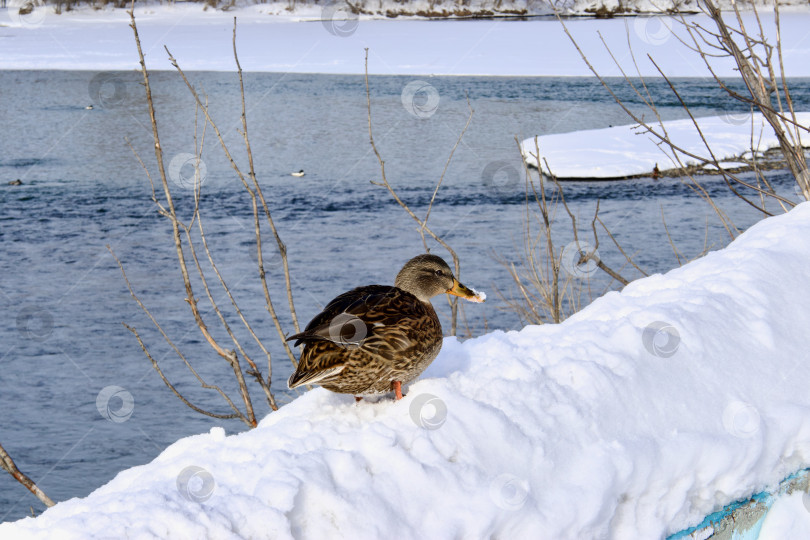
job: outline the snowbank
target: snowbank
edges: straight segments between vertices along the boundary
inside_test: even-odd
[[[295,15],[269,15],[263,4],[226,11],[203,10],[199,4],[137,7],[136,17],[149,69],[172,70],[162,46],[167,45],[185,70],[233,71],[232,32],[234,15],[239,18],[238,43],[241,65],[245,71],[362,74],[364,70],[364,48],[369,48],[369,71],[373,74],[539,76],[592,76],[558,21],[551,18],[527,20],[434,20],[354,18],[327,5],[301,7],[308,10]],[[95,11],[85,9],[56,15],[44,6],[21,18],[14,9],[0,10],[0,69],[128,70],[139,68],[128,16],[123,9]],[[568,20],[567,26],[593,64],[606,76],[621,76],[601,41],[600,33],[621,60],[625,72],[636,73],[630,55],[626,53],[629,40],[643,75],[659,78],[660,73],[646,57],[649,53],[668,76],[710,76],[696,55],[679,41],[688,38],[676,19],[669,17],[639,17],[635,18]],[[781,17],[785,73],[791,77],[810,76],[810,41],[805,39],[810,20],[808,9],[790,12],[786,8]],[[733,62],[719,60],[713,63],[718,76],[737,78]],[[773,13],[761,13],[763,28],[772,43],[775,39]],[[752,13],[742,17],[748,28],[758,27]],[[706,16],[687,17],[689,21],[711,26]]]
[[[621,292],[610,292],[561,325],[529,326],[519,332],[494,332],[462,343],[449,337],[439,357],[403,400],[354,403],[353,398],[315,389],[269,415],[252,431],[227,437],[222,429],[177,441],[149,464],[127,470],[86,498],[64,501],[37,517],[0,525],[1,538],[324,538],[377,538],[394,535],[403,538],[656,538],[699,524],[704,516],[728,503],[770,487],[810,464],[810,401],[807,353],[810,348],[810,290],[806,270],[810,264],[810,204],[805,203],[788,214],[758,223],[727,247],[681,268],[631,283]],[[779,505],[778,512],[791,512],[800,506],[792,498]]]
[[[662,172],[681,167],[673,157],[664,154],[655,137],[636,125],[626,125],[607,128],[539,136],[524,140],[520,146],[526,163],[538,167],[538,147],[543,171],[549,173],[548,169],[560,179],[612,179],[651,174],[655,165]],[[780,146],[776,136],[761,114],[731,113],[726,115],[698,118],[699,133],[690,119],[650,124],[660,133],[667,133],[673,142],[687,152],[710,159],[702,134],[718,161],[734,159],[750,152],[753,139],[758,153]],[[810,112],[797,113],[797,122],[810,127]],[[683,165],[695,165],[698,161],[681,153]],[[726,166],[734,168],[746,164],[733,161]]]

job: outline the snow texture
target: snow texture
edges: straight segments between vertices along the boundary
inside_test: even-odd
[[[725,248],[675,270],[633,282],[622,291],[608,293],[560,325],[531,326],[506,333],[498,331],[463,342],[448,337],[438,358],[401,401],[360,402],[316,388],[263,419],[255,430],[227,437],[223,429],[179,440],[149,464],[127,470],[85,498],[64,501],[37,517],[0,525],[0,538],[378,538],[394,534],[401,538],[657,538],[699,524],[703,517],[731,502],[775,486],[786,476],[810,465],[810,400],[807,365],[810,342],[810,290],[806,270],[810,264],[810,202],[758,223]],[[779,501],[763,531],[806,531],[808,526],[801,494]]]
[[[779,499],[775,502],[766,516],[759,534],[758,540],[777,540],[810,538],[810,496],[802,492],[795,492],[790,495]]]
[[[637,175],[650,175],[657,163],[660,171],[680,168],[671,151],[664,153],[665,149],[657,145],[661,140],[637,125],[626,125],[607,128],[533,137],[522,141],[521,150],[527,163],[537,167],[538,148],[543,172],[551,172],[559,178],[590,178],[597,179],[620,178]],[[752,140],[758,153],[780,146],[773,130],[760,113],[730,113],[723,115],[696,119],[700,130],[688,119],[651,123],[651,127],[661,134],[668,134],[672,142],[688,153],[711,159],[705,143],[710,146],[715,157],[719,160],[735,158],[751,151]],[[797,123],[806,126],[810,125],[810,112],[797,113]],[[697,165],[697,161],[685,154],[678,152],[684,165]],[[744,166],[745,163],[734,162],[725,164],[726,168]]]
[[[149,69],[173,70],[162,47],[166,44],[185,70],[235,71],[232,48],[233,16],[239,19],[237,42],[242,67],[245,71],[362,74],[364,70],[364,48],[369,48],[369,73],[374,74],[432,75],[587,76],[592,75],[556,19],[435,21],[400,18],[389,20],[354,18],[328,4],[303,7],[291,15],[269,15],[270,6],[254,5],[223,12],[180,4],[136,7],[136,17]],[[139,67],[128,16],[123,9],[95,11],[87,8],[55,15],[52,7],[41,7],[22,17],[15,8],[0,11],[0,69],[131,70]],[[667,76],[711,76],[699,58],[679,41],[689,39],[677,19],[670,17],[636,17],[632,18],[567,20],[567,27],[591,62],[606,76],[621,76],[602,41],[601,34],[627,73],[637,73],[628,50],[628,39],[642,75],[660,78],[660,73],[646,55],[650,55]],[[810,76],[810,11],[785,7],[781,17],[785,75],[792,77]],[[713,60],[715,72],[722,77],[738,77],[733,62],[726,58]],[[776,36],[773,13],[764,8],[760,15],[765,34],[773,44]],[[712,27],[712,23],[704,16],[687,16],[686,20]],[[757,28],[756,18],[751,13],[742,16],[747,28]]]

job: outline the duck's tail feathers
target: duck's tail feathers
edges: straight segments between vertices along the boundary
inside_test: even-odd
[[[297,371],[291,375],[288,381],[288,387],[291,389],[301,386],[311,384],[318,384],[341,373],[345,367],[345,363],[338,365],[315,371]]]

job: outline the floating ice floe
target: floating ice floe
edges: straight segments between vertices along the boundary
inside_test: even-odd
[[[635,124],[539,136],[523,140],[521,150],[527,164],[537,168],[539,151],[539,165],[546,174],[551,173],[561,180],[606,180],[655,175],[656,166],[660,174],[680,167],[669,148],[659,146],[660,139],[639,126]],[[728,115],[705,117],[696,119],[700,132],[690,118],[650,124],[659,133],[667,133],[671,141],[687,153],[679,153],[682,163],[686,166],[699,165],[698,161],[686,154],[710,158],[706,143],[711,147],[712,152],[723,168],[730,169],[748,166],[735,158],[751,153],[751,142],[754,141],[758,155],[779,145],[777,138],[760,113],[741,118]],[[797,113],[797,122],[810,127],[810,112]],[[803,141],[810,146],[810,134]]]

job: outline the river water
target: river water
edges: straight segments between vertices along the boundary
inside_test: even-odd
[[[229,433],[244,429],[240,421],[208,419],[185,407],[164,385],[122,321],[136,328],[170,379],[193,403],[218,412],[229,412],[218,394],[200,387],[132,299],[107,244],[123,262],[134,289],[203,376],[233,394],[232,372],[206,345],[188,313],[168,222],[157,214],[147,176],[133,153],[133,148],[156,179],[151,129],[137,72],[10,71],[0,75],[0,307],[0,441],[23,469],[56,501],[87,494],[126,468],[147,462],[178,438],[222,425]],[[515,138],[629,123],[598,82],[590,79],[453,77],[423,78],[415,97],[403,104],[403,94],[413,77],[371,77],[374,134],[390,182],[414,211],[423,216],[450,154],[472,110],[472,121],[449,163],[428,224],[460,254],[462,282],[490,294],[485,305],[467,304],[459,334],[475,336],[493,329],[519,329],[524,323],[496,293],[512,298],[515,287],[503,263],[522,261],[526,213],[523,171]],[[381,171],[369,144],[364,80],[355,76],[245,74],[248,120],[256,171],[288,253],[296,308],[303,325],[336,294],[363,283],[390,283],[403,262],[424,249],[415,223],[379,185]],[[195,127],[195,103],[176,74],[158,72],[152,76],[162,142],[180,215],[187,220],[193,203],[189,157],[204,137],[201,215],[212,250],[243,311],[274,357],[273,387],[281,404],[294,398],[284,385],[292,367],[279,346],[256,275],[251,203],[210,128]],[[712,210],[677,179],[570,184],[565,197],[579,220],[579,237],[591,243],[590,223],[597,200],[601,218],[646,273],[665,271],[678,264],[662,221],[662,211],[675,245],[689,258],[730,241]],[[238,163],[246,162],[240,127],[238,82],[233,74],[196,72],[188,77],[211,104],[211,113]],[[696,115],[735,113],[711,81],[685,78],[676,84]],[[43,506],[7,475],[0,474],[0,521],[20,518]],[[271,293],[287,332],[291,332],[278,250],[268,233],[263,247]],[[705,187],[743,230],[760,216],[731,195],[720,178],[705,177]],[[686,116],[662,82],[649,86],[665,120]],[[599,256],[630,279],[638,277],[602,234]],[[792,93],[799,109],[810,108],[810,80],[795,82]],[[555,239],[560,247],[574,238],[567,218],[559,209]],[[795,199],[790,178],[783,171],[768,173],[778,190]],[[196,286],[207,323],[218,327],[200,286]],[[447,303],[439,297],[434,302],[449,330]],[[269,411],[253,386],[254,401],[261,417]],[[617,285],[595,280],[593,295]],[[641,106],[625,88],[620,92],[636,110]],[[220,289],[212,287],[216,300],[227,303]],[[434,253],[447,256],[434,242],[428,243]],[[289,174],[301,168],[307,173],[299,179]]]

